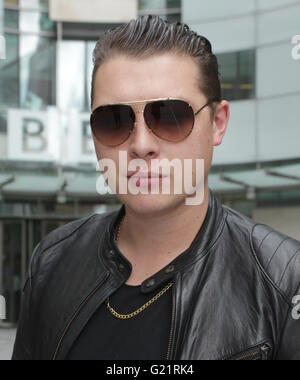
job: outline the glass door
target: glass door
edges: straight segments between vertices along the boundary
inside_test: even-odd
[[[22,289],[25,283],[31,257],[35,247],[45,236],[55,229],[69,222],[68,220],[49,220],[45,219],[17,220],[5,220],[0,220],[0,295],[4,296],[6,301],[6,318],[5,323],[17,324],[19,316],[21,303]]]
[[[25,280],[26,270],[26,252],[25,239],[26,227],[25,222],[19,221],[1,221],[0,226],[0,294],[4,296],[6,301],[6,322],[13,323],[17,323],[20,310],[21,294],[22,285]]]

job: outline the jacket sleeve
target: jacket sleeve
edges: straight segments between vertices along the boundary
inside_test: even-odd
[[[23,289],[21,310],[17,332],[13,353],[12,360],[33,360],[32,345],[32,338],[31,334],[34,330],[32,329],[31,306],[31,294],[32,290],[33,270],[32,270],[34,258],[36,257],[40,244],[38,244],[34,250],[28,272],[27,278]]]
[[[276,344],[274,355],[274,360],[300,360],[300,313],[300,303],[300,242],[273,229],[269,226],[261,224],[256,224],[252,231],[252,241],[253,249],[261,267],[267,277],[273,288],[277,290],[280,301],[278,305],[280,312],[275,316],[276,322]],[[280,313],[280,318],[277,317]]]
[[[300,360],[300,286],[292,298],[291,303],[284,328],[282,332],[282,338],[277,357],[277,360]]]

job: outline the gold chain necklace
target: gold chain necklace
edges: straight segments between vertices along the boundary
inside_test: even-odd
[[[129,314],[120,314],[116,311],[114,310],[110,304],[110,300],[111,299],[107,298],[106,303],[108,309],[111,313],[113,315],[117,318],[120,319],[129,319],[135,317],[147,308],[152,304],[171,288],[173,286],[173,282],[170,282],[168,285],[155,296],[150,300],[138,309],[135,311]],[[119,225],[117,235],[115,241],[118,242],[119,235],[122,222],[124,219],[124,215]]]

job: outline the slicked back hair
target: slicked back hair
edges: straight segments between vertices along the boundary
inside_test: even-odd
[[[124,25],[106,31],[101,37],[97,43],[93,53],[93,59],[94,67],[92,77],[91,104],[93,105],[95,76],[100,65],[105,61],[114,56],[119,54],[134,58],[145,58],[170,52],[192,57],[199,68],[199,73],[201,73],[201,81],[199,75],[199,88],[207,98],[208,101],[220,102],[222,96],[219,75],[219,70],[217,58],[213,53],[211,43],[204,37],[191,30],[186,24],[180,23],[169,23],[158,16],[142,16]]]

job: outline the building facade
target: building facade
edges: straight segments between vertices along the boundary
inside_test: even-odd
[[[7,303],[7,322],[16,323],[18,319],[22,286],[24,282],[29,260],[35,246],[50,231],[70,221],[87,215],[114,210],[120,206],[113,194],[99,195],[95,188],[99,176],[89,123],[92,62],[92,52],[98,38],[106,29],[142,14],[156,14],[172,22],[183,21],[210,40],[219,59],[223,97],[230,101],[232,114],[228,132],[221,147],[216,148],[210,182],[210,186],[222,202],[250,216],[267,223],[300,239],[300,133],[299,116],[300,84],[299,80],[300,62],[292,57],[292,36],[299,35],[300,1],[260,0],[241,1],[229,0],[225,3],[214,0],[109,0],[104,10],[94,9],[94,0],[84,0],[84,12],[79,16],[69,0],[5,0],[0,0],[0,35],[5,37],[6,59],[0,61],[0,294],[5,296]],[[66,13],[60,7],[64,1],[70,8]],[[114,1],[119,7],[110,8]]]
[[[182,18],[190,27],[210,40],[219,59],[221,78],[224,98],[230,100],[231,110],[231,117],[227,133],[222,145],[215,149],[213,173],[210,177],[210,185],[220,196],[224,202],[259,221],[264,222],[300,240],[300,209],[299,205],[300,195],[300,123],[299,116],[300,94],[300,23],[300,1],[290,0],[252,0],[245,2],[234,0],[223,2],[216,0],[182,0]]]

